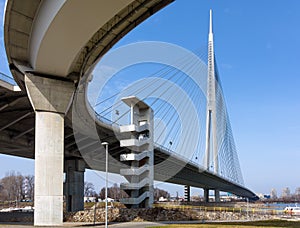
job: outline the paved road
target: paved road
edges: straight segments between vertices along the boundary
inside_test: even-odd
[[[108,225],[109,227],[114,228],[140,228],[156,226],[165,226],[165,225],[174,223],[175,224],[198,224],[203,223],[200,221],[170,221],[166,222],[132,222],[116,223],[112,223]],[[83,227],[87,228],[98,227],[105,227],[103,223],[96,223],[96,226],[92,223],[65,223],[64,222],[63,227]],[[33,228],[34,226],[30,223],[1,223],[0,221],[0,227],[24,228]]]
[[[141,228],[155,226],[161,226],[166,225],[166,224],[155,222],[127,222],[125,223],[117,223],[109,224],[109,227],[120,228]],[[64,223],[64,227],[83,227],[87,228],[96,227],[105,227],[103,223],[96,223],[95,227],[93,223]],[[17,228],[28,228],[35,227],[31,224],[33,223],[0,223],[0,228],[4,227],[10,228],[8,227]]]

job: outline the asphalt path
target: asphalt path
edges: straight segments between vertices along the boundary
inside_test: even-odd
[[[112,223],[108,224],[108,227],[115,228],[140,228],[158,226],[164,226],[170,224],[199,224],[204,223],[201,221],[169,221],[165,222],[130,222],[116,223]],[[87,228],[100,227],[105,227],[104,223],[96,223],[95,225],[92,223],[73,223],[65,222],[67,223],[63,223],[63,227],[83,227]],[[32,223],[16,223],[18,222],[2,223],[0,220],[0,227],[25,228],[29,228],[34,227]]]

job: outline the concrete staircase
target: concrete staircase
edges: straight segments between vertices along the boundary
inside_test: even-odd
[[[135,97],[127,97],[122,99],[131,109],[131,124],[120,127],[120,133],[122,137],[120,141],[120,146],[128,148],[131,152],[126,154],[120,154],[120,160],[129,167],[120,170],[120,174],[126,178],[128,182],[121,184],[121,187],[130,197],[119,200],[129,208],[141,208],[145,207],[147,208],[152,207],[153,201],[153,148],[154,150],[153,141],[153,110],[146,104]]]

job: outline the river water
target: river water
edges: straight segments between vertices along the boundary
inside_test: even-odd
[[[300,203],[300,202],[298,203],[268,203],[264,204],[264,209],[268,209],[272,210],[281,211],[285,209],[286,207],[290,206],[294,206],[298,205],[299,207]]]

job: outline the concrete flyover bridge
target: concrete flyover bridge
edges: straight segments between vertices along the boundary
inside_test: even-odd
[[[105,53],[120,39],[136,26],[172,1],[173,0],[125,0],[115,1],[91,0],[87,1],[77,0],[48,0],[44,1],[36,0],[25,1],[19,0],[8,0],[6,4],[4,28],[5,45],[11,72],[21,91],[16,92],[6,88],[1,88],[1,137],[1,152],[19,156],[35,158],[35,225],[61,225],[63,218],[63,178],[64,164],[68,177],[65,189],[70,191],[69,197],[71,205],[69,209],[76,207],[83,208],[81,201],[83,194],[83,171],[86,164],[76,155],[76,151],[72,151],[70,155],[63,156],[66,145],[70,151],[74,140],[72,129],[72,125],[65,121],[76,88],[79,80],[91,65]],[[77,190],[72,190],[73,185],[77,185]]]
[[[87,86],[90,79],[87,73],[96,61],[100,58],[119,40],[137,25],[173,1],[171,0],[125,0],[113,1],[91,0],[87,1],[77,0],[33,0],[29,1],[17,0],[8,0],[6,4],[4,31],[6,51],[11,71],[17,86],[5,78],[0,78],[0,143],[1,153],[35,159],[35,225],[61,225],[63,220],[63,194],[67,203],[67,210],[74,211],[83,209],[84,170],[88,168],[100,170],[104,170],[104,149],[101,145],[101,141],[109,142],[109,153],[114,159],[109,160],[109,172],[123,173],[130,182],[122,186],[132,195],[125,204],[138,206],[151,205],[151,190],[153,179],[191,186],[220,191],[230,192],[243,197],[254,198],[255,194],[241,184],[224,177],[181,156],[172,154],[168,149],[153,143],[151,124],[151,108],[142,101],[138,101],[138,106],[132,106],[133,110],[144,114],[144,119],[138,115],[132,118],[133,123],[147,123],[142,126],[137,125],[124,130],[101,121],[90,106],[86,99]],[[118,134],[123,134],[121,141],[130,134],[137,134],[141,132],[150,135],[150,140],[137,148],[136,142],[123,148]],[[183,167],[171,177],[168,173],[171,167]],[[149,167],[164,162],[164,164],[152,172]],[[63,172],[66,172],[66,181],[63,185]],[[95,128],[96,135],[88,129]],[[74,117],[80,120],[74,124]],[[131,151],[140,151],[135,155]],[[77,106],[73,107],[75,99]],[[141,195],[136,193],[144,191]]]

